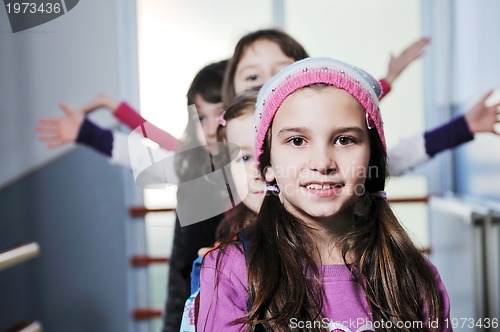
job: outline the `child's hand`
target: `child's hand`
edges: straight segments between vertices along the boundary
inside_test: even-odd
[[[493,92],[493,89],[486,94],[470,109],[465,113],[465,119],[468,125],[469,129],[472,133],[489,132],[500,135],[500,132],[495,131],[495,124],[500,123],[500,118],[499,120],[500,113],[499,109],[500,105],[500,102],[497,102],[489,106],[487,106],[486,102]]]
[[[418,40],[407,47],[399,56],[395,57],[391,55],[388,67],[388,71],[387,75],[385,79],[388,83],[392,84],[395,79],[399,76],[406,67],[423,54],[425,46],[429,44],[431,38],[423,37]]]
[[[85,114],[88,114],[100,108],[105,108],[109,110],[109,111],[113,111],[118,106],[118,102],[110,96],[104,93],[99,93],[80,108],[79,111]]]
[[[60,107],[65,114],[65,117],[57,118],[41,118],[35,129],[39,134],[38,140],[45,142],[48,148],[54,148],[70,142],[74,142],[76,139],[84,118],[83,114],[74,110],[61,102]]]

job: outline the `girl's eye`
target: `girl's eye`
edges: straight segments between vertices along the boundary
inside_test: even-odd
[[[248,155],[244,155],[237,160],[239,162],[245,162],[250,161],[252,157]]]
[[[292,144],[293,146],[298,147],[302,146],[305,142],[305,139],[301,137],[292,137],[286,142]]]
[[[204,121],[206,118],[207,117],[202,116],[201,115],[198,119],[200,123]]]
[[[255,74],[247,76],[246,81],[255,81],[257,80],[257,76],[258,75]]]
[[[341,136],[337,138],[335,142],[336,144],[345,145],[343,146],[355,143],[355,139],[353,137],[349,136]]]

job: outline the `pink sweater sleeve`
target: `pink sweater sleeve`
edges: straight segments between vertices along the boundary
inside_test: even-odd
[[[379,82],[382,88],[382,93],[379,99],[380,100],[382,100],[391,90],[391,85],[388,81],[384,79],[380,79]]]
[[[177,139],[168,133],[148,122],[136,111],[125,102],[121,102],[118,106],[113,113],[115,117],[130,128],[134,130],[139,127],[141,128],[141,131],[144,137],[148,138],[157,143],[163,148],[167,150],[174,151],[176,148],[177,143]]]
[[[225,249],[223,253],[218,249],[209,253],[204,259],[201,271],[200,282],[200,301],[197,327],[197,331],[244,331],[246,325],[242,324],[231,324],[234,320],[243,316],[247,313],[247,301],[248,297],[246,271],[246,267],[244,254],[234,245],[228,245]],[[217,258],[218,254],[222,255],[219,261],[219,266],[216,266]]]

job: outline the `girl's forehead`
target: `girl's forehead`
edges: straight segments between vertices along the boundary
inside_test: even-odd
[[[255,122],[253,114],[253,112],[246,112],[238,116],[227,121],[226,128],[229,133],[233,130],[231,129],[246,129],[248,128],[254,130]]]
[[[238,68],[253,62],[253,64],[258,64],[258,59],[261,63],[264,60],[271,62],[277,59],[288,58],[288,56],[284,53],[279,44],[274,41],[266,39],[259,39],[244,47],[240,58],[238,62]]]
[[[224,110],[222,102],[216,103],[211,103],[207,102],[200,98],[200,99],[196,100],[195,104],[197,113],[199,114],[206,115],[220,115],[223,111]]]
[[[336,127],[348,123],[354,124],[355,123],[365,124],[365,116],[366,112],[360,103],[349,93],[344,90],[331,86],[316,86],[303,88],[286,97],[277,111],[273,121],[284,124],[288,123],[301,124],[313,124],[316,126],[331,126]]]

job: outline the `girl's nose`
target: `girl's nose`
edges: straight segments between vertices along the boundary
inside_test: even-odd
[[[309,168],[314,171],[318,172],[322,174],[329,175],[335,173],[337,170],[337,165],[335,161],[334,152],[330,148],[321,146],[316,149],[312,149],[311,152],[312,152],[310,157]]]
[[[218,124],[219,126],[217,117],[212,119],[208,119],[207,123],[206,121],[205,134],[206,136],[211,138],[216,136],[218,126]]]
[[[256,166],[256,164],[253,160],[253,162],[251,162],[250,168],[249,173],[250,171],[249,178],[250,178],[255,181],[263,180],[258,169]]]
[[[259,83],[259,85],[263,85],[271,79],[274,75],[272,72],[267,72],[269,73],[264,73],[261,75],[261,79]]]

